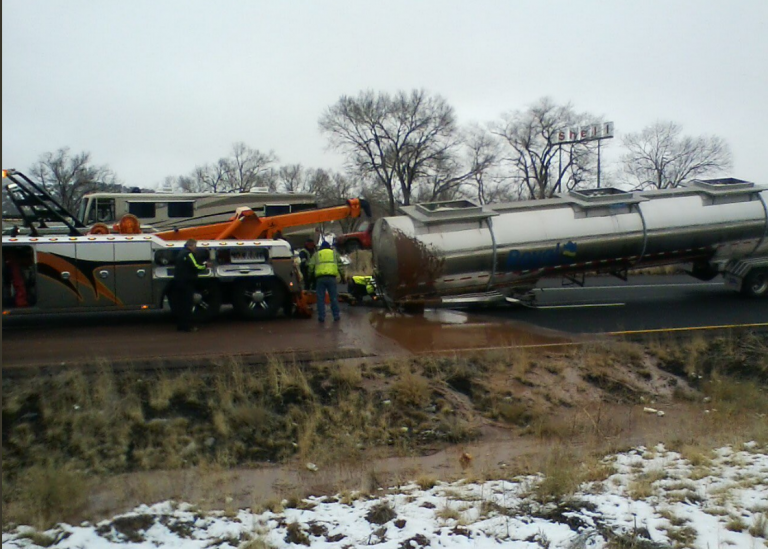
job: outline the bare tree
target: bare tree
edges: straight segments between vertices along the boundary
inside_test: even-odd
[[[430,96],[423,90],[415,90],[409,93],[399,92],[392,96],[385,93],[363,92],[356,97],[343,96],[323,114],[319,122],[321,130],[329,135],[331,145],[347,154],[350,165],[361,177],[375,181],[386,189],[390,214],[394,214],[397,200],[409,205],[418,185],[426,185],[433,190],[424,194],[434,196],[447,193],[471,176],[456,159],[461,144],[452,107],[440,96]]]
[[[548,198],[564,189],[570,190],[584,184],[593,175],[594,150],[596,146],[594,142],[561,144],[556,143],[553,138],[556,132],[568,127],[597,123],[596,118],[586,114],[577,114],[570,105],[557,105],[549,98],[544,97],[525,111],[516,111],[503,116],[501,122],[492,125],[493,131],[504,140],[512,151],[506,159],[511,169],[511,180],[523,185],[523,194],[532,199]]]
[[[278,189],[284,192],[293,192],[295,193],[306,192],[307,182],[306,184],[307,172],[301,164],[288,165],[280,166],[276,173]]]
[[[257,186],[264,186],[273,191],[277,184],[273,169],[270,165],[278,160],[273,152],[265,153],[249,147],[241,142],[233,144],[231,157],[222,157],[214,163],[198,166],[187,176],[180,176],[175,184],[184,192],[225,192],[229,193],[246,192]]]
[[[37,163],[31,167],[30,172],[65,208],[72,212],[76,212],[80,201],[85,194],[100,191],[119,191],[124,190],[114,172],[106,166],[94,166],[91,162],[91,156],[89,152],[84,152],[74,155],[70,154],[69,147],[63,147],[54,152],[43,153]]]
[[[640,188],[674,188],[687,181],[706,174],[721,172],[730,168],[732,163],[731,152],[726,142],[721,138],[713,136],[691,137],[682,135],[682,127],[673,122],[658,122],[637,133],[627,134],[622,141],[628,151],[622,159],[626,174]]]
[[[512,187],[509,182],[509,178],[499,171],[499,161],[502,155],[501,146],[498,139],[488,131],[478,126],[474,125],[467,130],[465,138],[468,162],[472,166],[471,175],[464,190],[466,195],[477,200],[481,204],[514,199],[515,197],[511,191]]]
[[[219,163],[224,171],[225,188],[226,192],[249,192],[253,186],[257,186],[261,178],[268,173],[271,164],[278,159],[272,152],[264,153],[246,146],[242,141],[233,145],[231,158],[220,159]]]

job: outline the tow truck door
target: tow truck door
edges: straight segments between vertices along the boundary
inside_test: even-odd
[[[76,308],[82,305],[78,281],[79,273],[76,263],[76,252],[74,243],[49,241],[50,242],[41,242],[35,246],[36,286],[37,299],[36,306],[42,309],[52,310]]]
[[[152,246],[151,241],[134,240],[115,242],[115,262],[116,292],[121,303],[126,306],[147,305],[153,305]]]
[[[83,306],[90,307],[107,307],[116,305],[115,286],[114,243],[101,241],[85,242],[76,243],[77,257],[77,264],[81,273],[79,281],[79,288]]]

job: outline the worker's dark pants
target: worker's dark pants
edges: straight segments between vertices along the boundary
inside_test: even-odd
[[[320,276],[315,279],[315,283],[317,296],[317,307],[318,321],[323,322],[326,316],[325,299],[326,291],[330,299],[330,304],[333,317],[337,321],[340,317],[340,313],[338,301],[338,290],[335,276]]]
[[[313,283],[313,279],[312,281],[308,266],[302,265],[300,268],[302,275],[304,287],[305,290],[309,290],[312,289]]]
[[[190,282],[181,283],[175,280],[171,294],[171,306],[176,318],[178,330],[187,330],[193,327],[194,284]]]

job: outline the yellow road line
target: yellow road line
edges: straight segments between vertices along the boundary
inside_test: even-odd
[[[768,327],[768,323],[755,323],[753,324],[736,324],[709,326],[693,327],[671,328],[650,329],[642,330],[619,331],[613,332],[605,332],[605,335],[626,335],[669,332],[674,332],[717,330],[739,328],[745,328]]]

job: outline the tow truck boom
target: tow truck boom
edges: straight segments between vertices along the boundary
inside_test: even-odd
[[[268,239],[287,228],[306,225],[310,225],[350,218],[357,218],[364,212],[369,218],[371,214],[370,205],[363,199],[349,199],[345,205],[298,212],[268,217],[260,217],[249,208],[238,208],[235,216],[228,222],[155,233],[160,238],[166,240],[185,240],[189,239],[204,240],[217,240],[232,239],[251,240]]]

